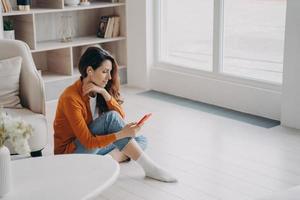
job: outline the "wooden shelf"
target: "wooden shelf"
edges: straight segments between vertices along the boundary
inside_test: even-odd
[[[2,16],[7,16],[24,15],[35,14],[52,13],[63,12],[74,11],[87,10],[91,9],[106,8],[112,7],[125,6],[125,3],[116,3],[98,2],[92,2],[90,5],[86,6],[78,6],[72,7],[64,6],[66,7],[62,9],[58,9],[40,8],[31,8],[31,10],[29,11],[13,11],[5,13],[2,13]]]
[[[55,40],[42,42],[38,42],[35,50],[31,50],[31,52],[36,52],[52,50],[57,49],[72,47],[88,45],[103,43],[118,41],[124,40],[126,39],[125,37],[107,38],[99,38],[95,36],[84,36],[86,37],[81,37],[73,38],[73,41],[71,42],[62,42]]]
[[[70,6],[72,7],[64,6],[66,7],[63,9],[61,10],[66,11],[70,11],[85,10],[90,9],[105,8],[112,7],[125,6],[125,3],[115,3],[99,2],[91,2],[90,5],[86,6],[74,6],[76,7]]]
[[[80,74],[78,68],[79,67],[75,67],[74,66],[73,71],[74,76],[80,76]],[[119,68],[117,69],[125,69],[128,68],[124,65],[119,65]]]
[[[45,83],[53,82],[56,81],[68,79],[73,77],[70,75],[64,75],[57,73],[49,71],[42,71],[42,77]]]
[[[78,68],[79,67],[74,67],[73,70],[73,77],[79,77],[80,75]],[[51,76],[52,77],[56,76],[57,74],[58,73],[52,73],[46,72],[46,74]],[[119,65],[119,69],[126,69],[126,66],[124,65]],[[58,75],[59,76],[65,76],[63,75]],[[42,74],[44,75],[43,72]],[[68,77],[70,77],[69,75]]]
[[[73,75],[74,77],[78,77],[79,78],[80,77],[80,73],[78,68],[76,67],[74,67],[73,70]]]
[[[33,13],[30,11],[17,11],[13,10],[13,11],[5,13],[2,13],[2,16],[9,16],[24,15],[30,15]]]
[[[119,65],[119,68],[117,69],[125,69],[128,68],[124,65]]]

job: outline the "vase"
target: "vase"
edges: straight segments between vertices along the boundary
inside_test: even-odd
[[[74,28],[74,26],[72,16],[61,16],[60,23],[60,28],[59,32],[60,34],[61,42],[71,42],[75,31]]]
[[[13,40],[15,39],[15,31],[14,30],[10,30],[8,31],[4,31],[3,33],[4,39],[8,39]]]
[[[11,189],[12,183],[11,166],[11,162],[9,149],[5,146],[1,146],[3,147],[0,147],[0,197],[1,197],[8,193]]]

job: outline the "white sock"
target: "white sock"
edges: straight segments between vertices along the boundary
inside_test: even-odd
[[[160,167],[153,161],[151,159],[146,153],[142,153],[138,159],[136,161],[144,170],[146,176],[160,181],[167,182],[177,182],[177,179],[174,177],[169,173]]]

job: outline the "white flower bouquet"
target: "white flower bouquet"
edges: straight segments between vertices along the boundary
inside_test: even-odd
[[[31,136],[33,131],[32,126],[20,118],[13,118],[6,113],[1,107],[0,109],[0,148],[3,146],[5,141],[9,141],[12,145],[16,152],[21,155],[21,154],[25,154],[30,152],[30,148],[28,144],[28,140],[30,136]]]

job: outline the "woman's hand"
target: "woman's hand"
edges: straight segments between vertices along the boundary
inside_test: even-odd
[[[136,122],[132,122],[134,123],[130,123],[126,125],[123,129],[116,134],[117,140],[120,139],[128,137],[135,137],[137,133],[141,128],[142,127],[138,126]]]
[[[100,87],[91,82],[90,82],[86,84],[85,83],[82,87],[83,95],[84,96],[90,93],[97,93],[102,95],[106,101],[109,101],[111,99],[111,95],[107,92],[105,88]]]

